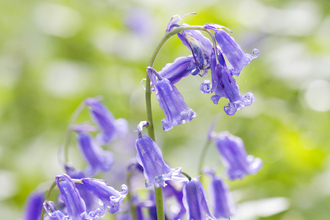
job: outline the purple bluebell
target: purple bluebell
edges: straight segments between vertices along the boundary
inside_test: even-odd
[[[171,169],[164,161],[161,150],[153,140],[148,136],[142,136],[141,131],[142,133],[142,127],[147,126],[149,122],[143,121],[137,126],[138,130],[138,134],[139,138],[136,140],[135,145],[137,152],[136,158],[138,163],[143,167],[143,171],[146,181],[146,187],[153,185],[158,188],[166,186],[165,180],[183,181],[186,179],[181,173],[181,168]]]
[[[231,180],[241,179],[245,177],[246,175],[251,174],[255,174],[262,168],[263,164],[262,160],[251,155],[247,155],[244,144],[241,138],[232,135],[226,131],[219,134],[214,140],[214,142],[220,154],[220,157],[226,169],[225,172],[226,176]]]
[[[161,151],[157,145],[150,137],[146,136],[142,136],[136,140],[135,146],[137,151],[137,160],[139,164],[143,167],[145,179],[146,179],[146,187],[153,185],[155,185],[157,188],[166,186],[165,181],[175,178],[176,176],[180,176],[181,172],[181,168],[172,169],[164,162]]]
[[[92,193],[85,189],[85,187],[81,184],[75,184],[79,192],[81,197],[85,202],[86,207],[86,211],[89,212],[93,210],[97,207],[97,202],[95,198],[92,194]],[[65,169],[66,173],[70,176],[71,179],[79,179],[86,178],[86,175],[82,172],[78,170],[76,170],[72,167],[68,165],[65,165]]]
[[[216,219],[211,213],[209,210],[208,204],[206,198],[206,193],[202,185],[198,179],[192,177],[191,181],[187,181],[184,183],[183,190],[183,203],[185,207],[186,211],[186,215],[188,220],[210,220],[208,219],[216,220]]]
[[[114,158],[113,154],[109,151],[105,151],[96,143],[92,137],[92,136],[85,132],[82,132],[78,131],[77,136],[77,140],[79,148],[84,158],[88,164],[88,165],[85,172],[87,177],[88,176],[93,176],[99,171],[106,172],[110,170],[111,169],[114,162]]]
[[[196,75],[202,71],[204,71],[200,74],[203,76],[207,73],[207,69],[209,69],[210,65],[210,57],[213,50],[213,45],[210,40],[203,35],[200,31],[196,30],[185,30],[180,33],[177,34],[179,38],[183,43],[186,46],[191,50],[194,60],[194,65],[191,65],[189,69],[190,70],[192,75]]]
[[[213,170],[209,170],[205,171],[204,169],[204,173],[206,173],[211,177],[211,183],[210,181],[209,191],[210,205],[216,218],[224,218],[228,219],[235,214],[235,208],[231,193],[230,192],[228,184],[219,176],[221,175],[216,175]]]
[[[65,206],[65,212],[59,211],[61,210],[56,210],[54,203],[52,201],[48,201],[43,204],[49,219],[62,219],[60,220],[69,219],[82,220],[89,219],[96,220],[102,217],[103,215],[98,209],[87,214],[86,210],[86,206],[84,201],[81,197],[79,192],[74,183],[69,176],[65,174],[63,174],[56,176],[56,182],[58,187],[60,191],[60,198],[63,202]]]
[[[189,75],[190,75],[191,71],[190,69],[194,62],[194,60],[193,56],[190,56],[186,57],[180,57],[176,59],[175,59],[173,63],[169,63],[164,66],[160,72],[159,70],[159,74],[162,78],[166,78],[173,84],[174,84],[178,82],[183,78]]]
[[[154,87],[156,93],[156,97],[158,101],[160,106],[164,112],[166,118],[162,120],[163,130],[167,131],[171,129],[175,126],[187,122],[185,121],[190,121],[198,115],[190,108],[187,105],[184,101],[184,99],[177,89],[168,79],[164,78],[161,79],[155,76],[157,75],[160,77],[158,73],[152,68],[148,66],[147,72],[151,80]]]
[[[31,192],[28,197],[25,203],[25,206],[23,219],[26,220],[33,220],[40,219],[40,216],[42,211],[43,205],[43,203],[45,199],[44,193],[36,190],[32,192]]]
[[[222,26],[210,24],[207,25],[205,25],[205,28],[214,30],[215,32],[214,36],[223,53],[225,54],[228,60],[232,67],[232,74],[238,76],[239,76],[240,73],[243,67],[244,66],[249,64],[251,60],[257,58],[260,52],[256,49],[253,50],[253,55],[249,54],[245,54],[238,43],[237,43],[233,37],[232,37],[225,31],[222,29],[226,29],[231,32],[229,29]]]
[[[216,105],[221,97],[229,98],[229,103],[223,107],[227,115],[234,115],[237,110],[241,110],[243,107],[251,105],[254,100],[254,95],[249,92],[243,97],[239,91],[239,88],[235,79],[233,78],[232,71],[226,67],[223,56],[219,50],[219,54],[218,59],[220,63],[218,64],[215,57],[214,52],[211,56],[211,63],[212,85],[212,90],[210,90],[216,94],[211,97],[211,99]]]
[[[97,124],[101,131],[102,132],[96,136],[97,140],[99,144],[104,145],[108,143],[116,137],[118,136],[119,137],[123,136],[127,133],[128,129],[128,124],[126,120],[124,119],[115,119],[111,112],[97,99],[95,98],[88,98],[86,99],[85,100],[85,104],[90,107],[90,114],[92,118]]]
[[[99,215],[104,215],[107,210],[108,207],[109,209],[108,213],[113,214],[117,212],[120,211],[122,203],[128,192],[128,190],[127,186],[123,184],[121,187],[121,192],[120,192],[116,190],[112,187],[107,185],[105,181],[97,179],[86,178],[82,178],[81,181],[84,187],[88,190],[100,200],[102,201],[103,205],[103,210],[99,212]]]

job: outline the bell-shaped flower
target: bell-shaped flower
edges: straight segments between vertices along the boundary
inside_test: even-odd
[[[86,210],[86,206],[84,201],[81,197],[79,192],[74,183],[69,176],[65,174],[63,174],[56,176],[56,182],[58,187],[60,191],[60,198],[63,202],[65,206],[65,212],[59,211],[61,210],[56,210],[54,203],[52,201],[48,201],[43,204],[49,219],[62,219],[60,220],[68,219],[83,220],[87,219],[96,220],[104,216],[104,214],[100,212],[100,209],[96,209],[95,211],[92,211],[87,214]]]
[[[86,211],[89,212],[97,208],[97,202],[95,198],[92,194],[92,193],[85,189],[85,187],[81,184],[75,184],[79,192],[81,197],[85,202],[86,207]],[[66,173],[70,176],[71,179],[79,179],[86,178],[86,175],[82,172],[78,170],[76,170],[72,167],[68,165],[65,165],[65,169]]]
[[[167,131],[171,129],[175,126],[186,122],[187,121],[191,121],[197,114],[190,108],[187,105],[184,101],[184,99],[177,89],[168,79],[164,78],[160,78],[159,74],[152,68],[148,66],[147,72],[151,80],[154,87],[156,93],[156,97],[158,101],[160,106],[164,112],[166,118],[162,120],[163,130]]]
[[[107,185],[105,181],[97,179],[86,178],[82,178],[81,181],[84,187],[88,190],[100,200],[102,201],[103,205],[103,210],[99,212],[99,215],[104,215],[107,210],[108,207],[109,209],[108,213],[113,214],[117,212],[120,211],[121,206],[125,197],[127,196],[128,190],[127,186],[123,184],[121,187],[121,191],[120,192],[116,190],[112,187]]]
[[[263,164],[262,160],[246,153],[245,147],[243,142],[241,138],[232,135],[226,131],[219,134],[214,140],[214,142],[220,154],[220,158],[226,169],[225,172],[226,176],[231,180],[241,179],[245,177],[246,175],[251,174],[255,174],[262,168]]]
[[[180,57],[176,59],[175,59],[173,63],[169,63],[164,66],[160,72],[159,70],[159,74],[162,78],[166,78],[173,84],[174,84],[178,82],[183,78],[191,74],[191,65],[194,65],[191,63],[194,63],[194,58],[191,56],[187,56],[189,57]]]
[[[183,203],[185,207],[186,211],[186,215],[188,220],[210,220],[208,219],[216,220],[216,219],[211,213],[209,210],[208,204],[206,198],[206,193],[202,185],[198,179],[192,177],[191,181],[188,181],[184,183],[183,190]]]
[[[219,176],[221,175],[215,175],[215,173],[211,170],[204,171],[206,170],[202,171],[207,174],[211,177],[211,181],[209,187],[209,191],[210,205],[216,218],[224,218],[228,219],[235,214],[235,208],[231,193],[230,192],[228,184]]]
[[[86,99],[85,100],[85,104],[90,107],[90,114],[92,118],[98,126],[101,131],[102,132],[96,136],[97,140],[99,144],[104,145],[108,143],[116,137],[121,137],[125,135],[128,131],[128,124],[126,120],[124,119],[115,119],[111,112],[102,104],[101,104],[99,100],[95,98],[88,98]]]
[[[192,75],[196,75],[201,71],[203,71],[202,76],[206,74],[210,66],[210,57],[213,50],[213,45],[210,40],[203,35],[200,31],[196,30],[185,30],[177,34],[179,38],[183,43],[186,46],[191,50],[194,60],[194,66],[191,66],[191,73]]]
[[[30,193],[25,203],[25,206],[23,220],[33,220],[40,219],[40,216],[42,212],[43,203],[45,199],[44,193],[36,190]]]
[[[157,145],[150,137],[146,136],[142,136],[136,140],[135,146],[137,151],[137,155],[136,157],[139,164],[143,167],[143,171],[146,181],[146,187],[153,185],[155,185],[157,188],[166,186],[165,180],[169,180],[179,178],[181,177],[181,168],[171,169],[165,162],[163,158],[162,153],[160,149]]]
[[[78,132],[77,137],[78,146],[84,158],[88,164],[88,166],[85,172],[87,177],[88,176],[93,176],[99,171],[106,172],[110,170],[111,169],[114,162],[114,158],[113,154],[109,151],[105,151],[96,143],[92,137],[92,136],[85,132],[81,131],[76,131]]]
[[[254,59],[258,57],[259,53],[258,49],[254,49],[252,53],[253,53],[253,55],[249,54],[245,54],[238,43],[237,43],[233,37],[232,37],[225,31],[222,29],[226,29],[232,32],[227,28],[222,26],[210,24],[206,25],[205,24],[205,28],[214,30],[215,32],[214,36],[223,53],[225,54],[228,60],[232,67],[232,74],[238,76],[242,70],[243,66],[248,65],[252,59]]]
[[[250,92],[242,96],[239,90],[236,80],[233,78],[232,71],[225,66],[223,57],[220,51],[217,51],[220,53],[218,57],[220,62],[219,64],[216,63],[216,59],[213,53],[211,59],[212,86],[212,90],[210,90],[216,94],[211,97],[211,99],[216,105],[221,97],[229,98],[229,103],[224,107],[224,111],[225,111],[227,115],[234,115],[237,110],[241,110],[243,107],[251,105],[254,100],[254,95]]]

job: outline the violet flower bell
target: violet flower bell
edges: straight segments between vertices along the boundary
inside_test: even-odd
[[[212,83],[212,87],[211,92],[216,93],[210,98],[216,105],[221,97],[229,98],[229,103],[223,107],[227,115],[234,115],[237,110],[241,110],[243,107],[250,106],[254,101],[254,95],[250,92],[242,96],[240,92],[236,81],[233,77],[231,70],[227,68],[223,57],[220,51],[219,52],[218,60],[221,63],[217,64],[214,52],[211,56],[211,63]],[[201,90],[203,93],[202,89]]]
[[[206,170],[202,171],[207,174],[211,177],[211,183],[210,181],[209,191],[210,205],[216,218],[224,218],[228,219],[235,214],[235,208],[231,193],[230,192],[228,184],[219,176],[221,175],[215,175],[214,171],[210,170],[204,171]]]
[[[215,31],[215,32],[214,36],[223,53],[225,54],[229,62],[232,66],[232,74],[238,76],[242,70],[243,66],[247,65],[251,62],[250,61],[258,57],[259,53],[258,49],[254,49],[251,56],[251,54],[245,54],[238,43],[237,43],[233,37],[232,37],[225,31],[222,29],[226,29],[231,32],[228,28],[219,25],[211,24],[207,24],[204,28],[210,29]]]
[[[113,154],[109,151],[104,151],[101,146],[100,146],[96,143],[92,137],[92,136],[87,133],[82,131],[78,131],[77,138],[78,145],[81,152],[88,165],[85,172],[87,177],[88,176],[93,176],[99,171],[106,172],[110,170],[111,169],[114,162],[114,158]]]
[[[211,54],[213,50],[213,45],[210,40],[203,35],[200,31],[196,30],[185,30],[177,34],[179,38],[185,46],[186,46],[191,50],[194,60],[194,61],[189,68],[189,71],[190,69],[192,75],[196,75],[202,71],[201,75],[204,76],[207,72],[210,66],[210,60]]]
[[[154,141],[148,136],[142,136],[141,131],[142,133],[142,127],[147,126],[149,122],[143,121],[139,123],[138,128],[139,138],[136,140],[135,145],[137,152],[136,158],[138,163],[143,167],[143,171],[146,181],[146,187],[153,185],[158,188],[161,187],[165,187],[166,185],[165,181],[168,180],[183,181],[186,179],[181,173],[181,168],[171,169],[165,162],[163,158],[162,153],[160,149]]]
[[[191,72],[191,67],[193,62],[194,64],[194,58],[191,56],[187,56],[189,57],[180,57],[176,59],[175,59],[173,63],[169,63],[164,66],[161,71],[158,72],[158,73],[162,78],[166,78],[173,84],[177,83],[178,82],[183,78],[188,76]]]
[[[215,220],[217,219],[210,213],[208,205],[206,198],[206,193],[202,185],[198,179],[192,177],[191,181],[187,181],[184,183],[183,190],[183,203],[185,207],[186,211],[186,215],[188,220],[206,220],[210,219]]]
[[[184,99],[177,89],[169,80],[165,78],[161,78],[161,77],[152,67],[147,67],[147,72],[151,80],[154,87],[156,93],[156,97],[158,101],[160,106],[164,112],[166,118],[162,120],[163,130],[166,131],[170,130],[174,126],[185,123],[186,121],[190,121],[198,115],[190,108],[187,105],[184,101]]]
[[[245,177],[246,175],[251,174],[255,174],[262,168],[263,164],[262,160],[251,155],[247,155],[242,139],[238,137],[232,135],[226,131],[219,134],[214,140],[214,142],[220,154],[220,158],[226,169],[225,173],[227,177],[231,180],[241,179]]]
[[[23,220],[33,220],[40,219],[40,216],[42,212],[43,204],[43,203],[45,199],[44,193],[36,190],[30,193],[25,203],[24,215]]]
[[[109,209],[108,213],[113,214],[119,211],[128,192],[128,188],[124,183],[121,187],[121,191],[120,192],[116,190],[112,187],[107,185],[105,181],[103,180],[87,178],[82,178],[81,181],[84,187],[88,190],[100,200],[102,201],[103,205],[103,209],[101,212],[99,209],[99,215],[104,215],[109,207]]]
[[[65,174],[63,174],[56,176],[56,182],[58,187],[60,191],[60,198],[63,202],[65,206],[66,210],[65,214],[61,211],[56,209],[54,204],[51,200],[44,203],[44,207],[50,219],[59,219],[63,220],[68,219],[82,220],[89,219],[96,220],[104,216],[98,209],[87,214],[86,210],[86,206],[84,201],[81,197],[79,192],[74,183],[69,176]]]
[[[116,137],[121,137],[125,135],[128,131],[128,124],[126,120],[124,119],[115,119],[111,112],[97,99],[95,98],[88,98],[86,99],[85,100],[85,104],[90,107],[90,114],[92,118],[97,124],[101,131],[102,132],[96,136],[97,140],[99,144],[104,145],[108,143]]]

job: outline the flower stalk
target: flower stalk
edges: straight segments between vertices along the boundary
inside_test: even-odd
[[[56,181],[54,180],[47,193],[47,195],[44,202],[50,201],[49,200],[50,196],[52,192],[56,185]],[[45,209],[43,207],[42,212],[40,218],[42,220],[43,220],[43,217],[45,213]]]
[[[216,43],[212,34],[203,26],[181,26],[176,28],[175,28],[169,32],[165,33],[157,45],[149,61],[149,67],[153,67],[154,63],[159,52],[166,41],[176,34],[182,31],[187,30],[198,30],[207,32],[211,36],[213,44],[216,52]],[[151,98],[151,87],[150,83],[151,81],[148,74],[146,74],[146,94],[145,92],[146,102],[147,119],[149,123],[147,127],[148,132],[148,136],[153,140],[156,141],[155,138],[153,119],[152,115]],[[156,188],[155,186],[155,196],[157,212],[157,219],[160,220],[165,220],[164,210],[163,205],[163,199],[162,188]]]

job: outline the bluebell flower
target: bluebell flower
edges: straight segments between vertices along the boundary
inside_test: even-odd
[[[216,219],[211,213],[209,210],[208,204],[206,198],[206,193],[202,185],[198,179],[192,177],[191,181],[187,181],[184,183],[183,190],[183,203],[187,212],[186,213],[187,219],[190,220],[206,220],[211,219],[215,220]]]
[[[155,185],[157,188],[166,186],[165,180],[169,180],[177,178],[175,177],[180,177],[181,173],[181,168],[172,169],[164,162],[160,148],[157,145],[150,137],[146,136],[142,136],[136,140],[135,146],[137,151],[137,161],[143,168],[144,175],[146,180],[146,187],[153,185]]]
[[[81,184],[75,184],[77,188],[82,199],[85,201],[86,209],[87,212],[93,211],[97,206],[97,202],[95,198],[92,194],[92,193],[85,189],[85,187]],[[66,173],[70,176],[71,179],[79,179],[86,178],[86,175],[82,172],[78,170],[76,170],[72,167],[68,165],[65,165],[65,169]]]
[[[121,191],[120,192],[116,190],[112,187],[107,185],[105,181],[96,179],[86,178],[82,178],[81,181],[84,187],[88,190],[100,200],[102,201],[103,205],[103,210],[99,212],[99,215],[104,215],[107,210],[108,207],[109,209],[108,213],[113,214],[117,212],[120,211],[122,203],[126,196],[128,192],[128,190],[127,186],[123,184],[121,187]]]
[[[209,191],[210,205],[216,218],[224,218],[228,219],[235,214],[235,208],[231,193],[230,192],[228,184],[218,175],[215,175],[214,171],[213,171],[209,169],[207,171],[203,170],[204,173],[208,174],[211,178],[210,186],[209,187]]]
[[[105,151],[93,140],[92,136],[85,132],[78,131],[77,136],[77,140],[79,148],[84,158],[88,164],[88,165],[85,172],[86,172],[86,176],[93,176],[99,171],[106,172],[110,170],[111,169],[114,162],[114,158],[113,154],[109,151]]]
[[[194,64],[190,66],[189,70],[190,70],[192,75],[196,75],[200,73],[200,71],[204,71],[201,74],[203,77],[206,73],[210,66],[210,57],[213,50],[213,45],[210,40],[203,35],[200,31],[196,30],[185,30],[177,34],[179,38],[183,43],[186,46],[191,50],[194,60]]]
[[[212,85],[212,90],[210,90],[216,94],[211,97],[211,99],[216,105],[221,97],[229,98],[229,103],[224,107],[224,111],[229,115],[234,115],[237,110],[241,110],[243,107],[251,105],[254,100],[254,95],[250,92],[242,96],[240,92],[236,81],[233,77],[232,72],[226,65],[223,57],[221,52],[218,49],[219,56],[218,56],[220,63],[217,65],[216,60],[214,53],[211,56],[211,63]]]
[[[175,126],[187,122],[185,121],[190,121],[198,115],[190,108],[187,105],[184,101],[184,99],[177,89],[169,80],[165,78],[160,79],[155,75],[160,75],[152,68],[148,66],[147,72],[151,80],[154,87],[156,93],[156,97],[158,101],[160,106],[164,112],[166,118],[162,120],[163,130],[167,131],[171,129]]]
[[[119,137],[123,136],[127,133],[128,129],[128,124],[126,120],[124,119],[118,119],[116,120],[110,111],[102,104],[101,104],[99,100],[95,98],[88,98],[85,100],[85,104],[90,107],[90,114],[92,118],[97,124],[101,131],[102,132],[96,136],[97,140],[99,144],[104,145],[108,143],[116,137],[118,136]]]
[[[50,219],[59,219],[63,220],[68,219],[82,220],[89,219],[96,220],[100,218],[104,215],[99,209],[92,211],[87,214],[86,210],[86,206],[84,201],[81,197],[79,192],[74,183],[69,176],[65,174],[63,174],[56,176],[56,182],[58,187],[60,191],[60,198],[63,202],[65,206],[65,212],[59,211],[61,210],[56,210],[54,203],[52,201],[48,201],[44,203],[44,207]]]
[[[33,220],[40,219],[41,211],[42,213],[43,204],[45,197],[43,192],[40,192],[36,190],[30,193],[25,203],[25,207],[23,219],[26,220]]]
[[[176,59],[175,59],[173,63],[169,63],[164,66],[161,71],[158,72],[158,73],[162,78],[166,78],[173,84],[177,83],[178,82],[183,78],[191,74],[191,67],[193,64],[191,63],[194,63],[194,59],[193,56],[189,56],[187,57],[180,57]]]
[[[143,121],[136,127],[138,128],[139,138],[136,140],[135,145],[137,152],[136,158],[138,163],[143,167],[143,171],[146,181],[146,187],[153,185],[158,188],[166,186],[165,180],[183,181],[187,179],[181,174],[181,168],[171,169],[165,162],[163,158],[162,153],[160,149],[154,141],[148,136],[142,136],[141,131],[142,133],[142,127],[147,126],[149,122]]]
[[[226,169],[225,172],[226,176],[231,180],[241,179],[245,177],[246,175],[251,174],[255,174],[262,168],[263,164],[262,160],[251,155],[247,155],[244,144],[241,138],[232,135],[226,131],[219,134],[214,140],[214,142],[220,154],[220,157]]]
[[[231,32],[228,28],[219,25],[209,24],[204,26],[206,27],[205,28],[214,30],[215,32],[214,36],[223,53],[225,54],[228,60],[232,67],[232,71],[231,71],[233,75],[239,76],[240,73],[243,67],[244,66],[249,64],[251,60],[257,58],[260,52],[256,49],[253,50],[253,55],[249,54],[245,54],[238,43],[237,43],[233,37],[232,37],[225,31],[222,29],[226,29]]]

